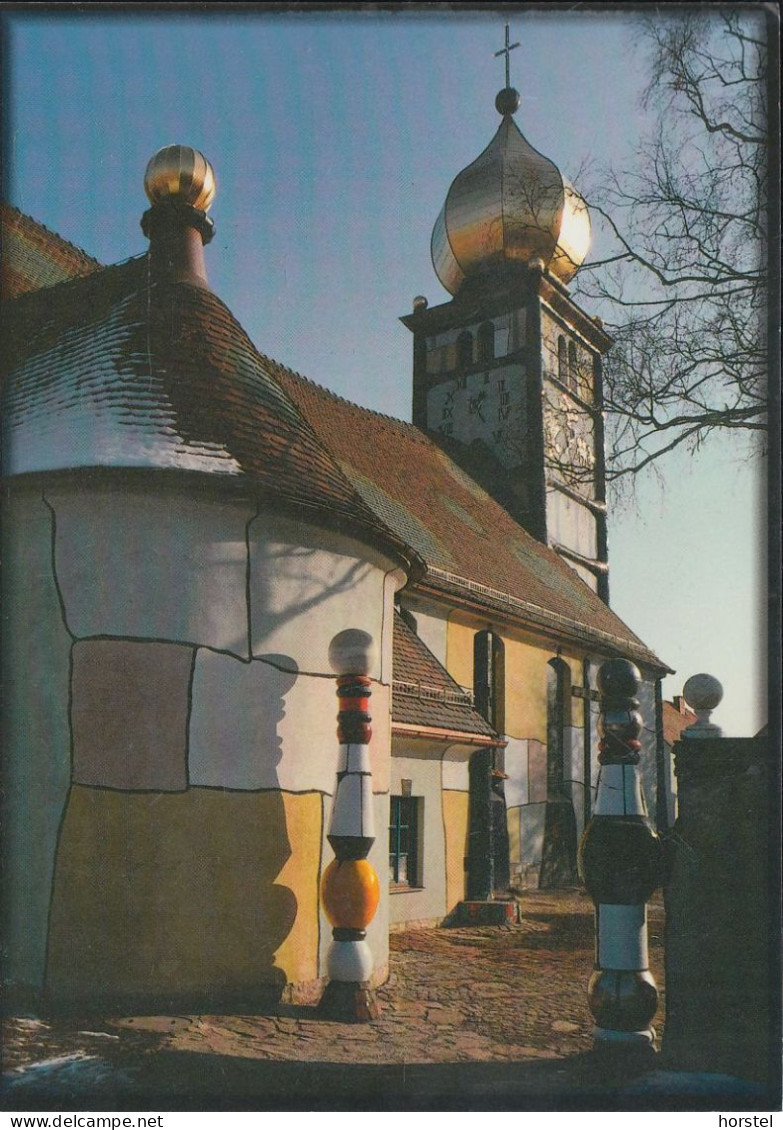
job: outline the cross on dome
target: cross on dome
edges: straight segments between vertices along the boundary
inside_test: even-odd
[[[494,57],[505,56],[505,84],[506,88],[510,88],[510,51],[520,46],[519,42],[510,45],[509,23],[505,24],[505,47],[494,53]]]

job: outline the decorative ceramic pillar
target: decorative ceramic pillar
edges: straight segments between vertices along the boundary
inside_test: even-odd
[[[369,741],[372,733],[369,706],[371,680],[368,676],[374,657],[373,638],[360,629],[348,629],[334,636],[329,649],[330,664],[337,675],[337,692],[339,700],[338,733],[340,744],[336,789],[332,808],[328,837],[336,857],[324,871],[321,888],[322,905],[334,932],[327,967],[330,980],[319,1005],[320,1010],[330,1018],[346,1021],[365,1021],[377,1018],[378,1008],[369,984],[373,969],[372,955],[366,939],[366,930],[376,911],[380,895],[378,875],[367,857],[375,838]]]
[[[683,730],[681,737],[690,739],[695,738],[722,738],[722,729],[710,721],[711,712],[721,703],[723,696],[723,687],[717,678],[704,672],[690,677],[683,686],[683,696],[696,715],[697,721]]]
[[[596,966],[588,987],[588,1002],[597,1026],[593,1029],[597,1048],[652,1048],[655,1033],[650,1024],[657,1010],[658,992],[648,964],[646,902],[660,882],[660,843],[648,818],[638,768],[641,746],[639,739],[643,724],[635,695],[642,677],[636,667],[628,660],[616,659],[604,663],[598,671],[598,686],[601,696],[599,722],[599,776],[595,812],[583,835],[579,852],[580,874],[595,905],[596,939]]]

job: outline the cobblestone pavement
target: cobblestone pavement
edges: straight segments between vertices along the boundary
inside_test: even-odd
[[[319,1019],[311,1007],[282,1005],[263,1014],[123,1017],[64,1023],[19,1019],[6,1021],[4,1051],[5,1071],[55,1056],[78,1054],[108,1060],[117,1071],[137,1071],[142,1062],[147,1079],[164,1060],[203,1065],[271,1061],[277,1064],[407,1065],[512,1063],[538,1065],[552,1081],[583,1061],[593,1045],[585,991],[593,963],[593,917],[591,901],[581,892],[529,892],[521,897],[521,923],[513,925],[409,930],[391,935],[391,978],[377,993],[382,1017],[371,1024],[344,1024]],[[665,998],[662,961],[663,909],[660,901],[650,905],[650,963],[663,997],[655,1025],[661,1033]]]

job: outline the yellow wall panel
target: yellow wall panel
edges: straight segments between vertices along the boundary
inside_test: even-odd
[[[501,633],[505,650],[505,732],[510,738],[533,739],[547,743],[547,695],[548,663],[558,653],[554,644],[536,644],[509,637]],[[477,619],[458,613],[448,620],[446,667],[460,685],[473,688],[474,648],[474,636],[486,625]],[[581,725],[582,719],[581,701],[575,703],[569,694],[566,699],[564,725]],[[582,685],[582,657],[571,655],[560,655],[571,671],[571,685]]]
[[[283,793],[287,837],[295,849],[284,864],[277,879],[278,883],[294,892],[298,901],[297,919],[294,927],[284,939],[275,954],[275,964],[285,972],[288,981],[295,982],[313,980],[317,975],[317,961],[319,924],[319,881],[318,870],[322,838],[322,797],[317,793],[298,795]]]
[[[160,998],[161,1002],[246,997],[283,986],[287,980],[308,980],[317,977],[317,891],[321,838],[321,796],[191,789],[182,794],[133,794],[74,786],[71,792],[60,839],[53,896],[47,986],[56,998]]]
[[[448,623],[446,666],[448,671],[458,684],[472,690],[474,675],[474,637],[479,628],[450,619]]]
[[[451,790],[444,790],[442,794],[443,815],[445,832],[446,862],[446,909],[449,913],[465,896],[465,881],[464,860],[467,854],[468,836],[468,811],[469,797],[467,792]]]
[[[525,739],[536,739],[545,743],[547,738],[547,688],[548,662],[554,655],[554,651],[541,649],[517,640],[505,639],[506,701],[505,705],[506,731],[510,737]]]

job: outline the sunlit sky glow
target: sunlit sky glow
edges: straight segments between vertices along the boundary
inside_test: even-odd
[[[205,16],[172,9],[153,15],[110,12],[98,6],[68,13],[6,12],[6,196],[12,203],[108,264],[145,252],[139,219],[147,204],[141,181],[148,158],[163,145],[180,142],[203,150],[216,168],[219,190],[211,213],[218,231],[206,254],[211,284],[241,322],[259,349],[353,401],[402,418],[411,418],[411,337],[398,320],[420,292],[434,304],[447,299],[429,263],[430,234],[451,179],[488,144],[498,124],[493,98],[504,81],[503,60],[492,58],[502,44],[507,10],[470,15],[445,11],[273,13],[259,9],[228,13],[216,5]],[[761,576],[763,465],[752,465],[732,442],[718,440],[696,459],[680,454],[666,464],[663,491],[650,475],[639,484],[637,507],[610,510],[611,606],[678,674],[663,685],[670,698],[695,671],[710,671],[723,681],[726,698],[714,717],[730,734],[751,735],[762,723],[766,649],[761,630],[765,582]],[[516,121],[530,142],[553,160],[579,188],[579,173],[586,165],[629,162],[645,120],[637,104],[646,69],[633,14],[520,9],[510,13],[512,39],[522,44],[511,56],[512,80],[523,96]]]

